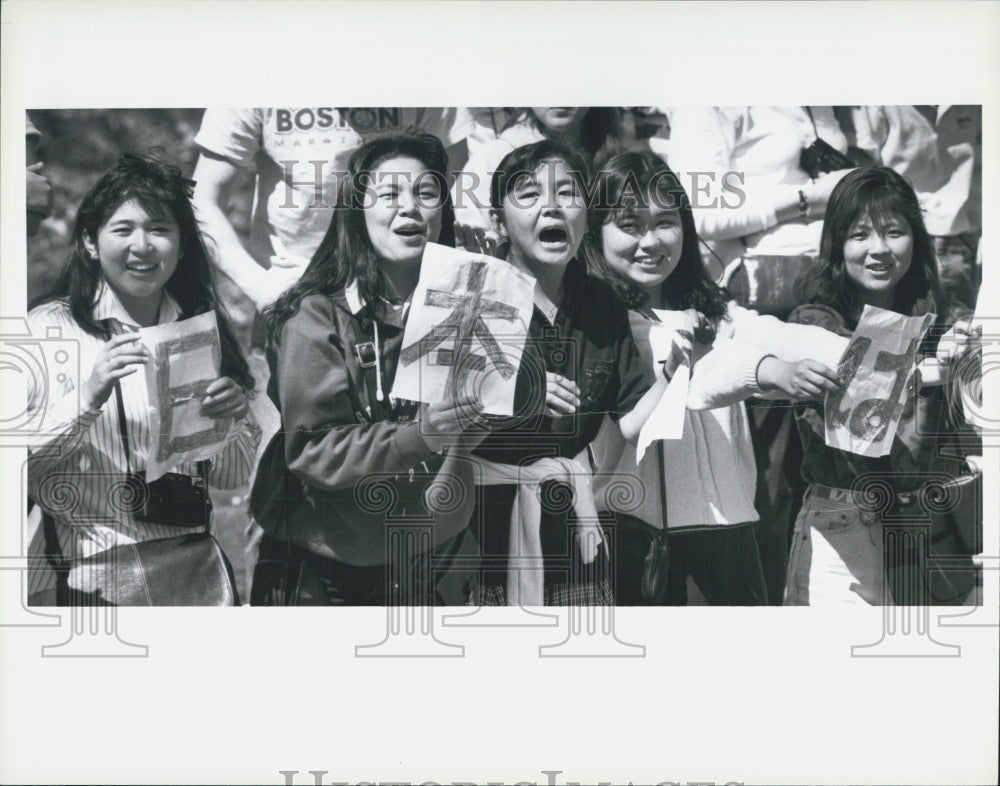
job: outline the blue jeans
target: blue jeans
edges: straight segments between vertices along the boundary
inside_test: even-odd
[[[850,491],[809,486],[795,525],[784,605],[961,605],[967,601],[978,581],[977,570],[968,555],[962,552],[951,528],[935,533],[926,515],[917,492],[899,495],[884,523],[881,513],[862,510],[853,502]]]
[[[850,492],[844,491],[844,499],[827,499],[819,497],[810,485],[796,520],[789,560],[788,576],[784,605],[883,605],[893,603],[885,581],[883,534],[881,521],[877,513],[859,510],[849,498]]]

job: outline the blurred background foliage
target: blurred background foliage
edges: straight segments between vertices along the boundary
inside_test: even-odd
[[[198,150],[193,140],[199,128],[204,109],[160,108],[154,109],[43,109],[29,111],[29,116],[42,135],[38,155],[44,163],[43,172],[52,186],[52,213],[40,226],[38,234],[28,240],[27,251],[28,270],[27,301],[31,302],[49,291],[66,263],[70,249],[72,230],[77,208],[86,192],[106,170],[113,166],[121,153],[152,153],[180,167],[187,176],[192,175],[198,156]],[[248,231],[253,192],[252,174],[245,173],[245,182],[236,189],[228,210],[230,220],[245,241]],[[219,281],[221,289],[232,289],[233,285],[227,281]]]

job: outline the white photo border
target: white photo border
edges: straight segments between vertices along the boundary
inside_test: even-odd
[[[645,659],[539,659],[538,645],[554,641],[543,629],[469,629],[447,638],[465,646],[464,659],[358,659],[354,645],[378,641],[386,630],[383,609],[122,610],[119,632],[150,649],[147,659],[43,659],[40,648],[58,642],[65,628],[0,628],[0,782],[285,783],[290,770],[295,784],[347,782],[499,782],[994,783],[997,754],[997,629],[953,629],[962,657],[946,659],[851,659],[851,646],[878,638],[882,612],[841,614],[802,609],[618,609],[618,635],[647,645]],[[985,2],[497,2],[74,2],[10,0],[2,6],[1,316],[23,316],[25,294],[22,125],[26,108],[288,106],[333,102],[340,105],[499,106],[552,102],[567,105],[852,104],[950,103],[984,105],[984,216],[997,216],[1000,167],[1000,4]],[[4,523],[15,528],[21,515],[23,449],[0,449]],[[986,522],[997,522],[996,447],[986,490]],[[992,303],[999,279],[987,261],[982,299]],[[987,571],[987,604],[996,619],[997,570]],[[987,254],[999,246],[987,220]],[[987,535],[987,553],[998,554],[996,532]],[[985,400],[1000,401],[992,379]]]

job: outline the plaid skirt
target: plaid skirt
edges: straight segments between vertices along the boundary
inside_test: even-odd
[[[605,579],[599,581],[574,584],[564,583],[544,586],[544,605],[549,606],[590,606],[615,605],[610,582]],[[480,587],[480,606],[507,606],[505,586],[493,584]]]

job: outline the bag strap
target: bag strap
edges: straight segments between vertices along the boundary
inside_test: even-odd
[[[378,377],[381,371],[378,366],[382,359],[382,348],[378,344],[380,336],[373,328],[372,337],[366,333],[360,321],[352,318],[346,322],[345,326],[350,332],[354,352],[361,374],[360,386],[364,388],[363,400],[367,401],[368,414],[372,422],[393,418],[393,411],[386,401],[378,401],[376,394],[378,387]],[[365,306],[372,322],[377,318],[374,308]],[[364,356],[364,349],[370,347],[372,351],[371,357]]]
[[[665,540],[668,533],[668,504],[667,506],[668,495],[665,476],[665,471],[666,465],[665,452],[662,440],[658,440],[657,445],[659,464],[659,470],[658,475],[662,518],[663,524],[662,535]]]
[[[116,400],[117,416],[120,436],[124,452],[127,472],[132,475],[131,466],[128,428],[124,412],[124,404],[123,397],[120,386],[120,382],[116,381],[114,387],[114,391]]]
[[[377,375],[375,365],[366,365],[362,364],[361,369],[364,380],[364,384],[365,392],[373,421],[380,420],[381,410],[384,406],[384,402],[379,402],[375,394],[377,387]],[[375,362],[378,363],[379,357],[377,352]]]
[[[42,522],[44,541],[44,551],[45,557],[56,578],[56,599],[57,605],[67,605],[69,601],[69,592],[68,577],[71,567],[71,563],[62,550],[59,540],[54,518],[42,508]]]

